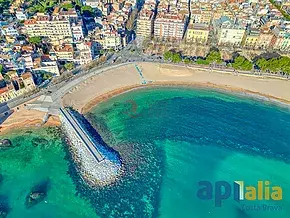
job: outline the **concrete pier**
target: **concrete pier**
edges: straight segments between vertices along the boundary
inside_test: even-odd
[[[72,112],[70,109],[64,108],[59,108],[59,114],[62,125],[70,142],[71,146],[71,150],[73,157],[76,162],[80,172],[84,180],[88,181],[89,184],[93,185],[104,185],[109,184],[116,180],[118,176],[122,173],[122,164],[120,158],[118,154],[112,150],[109,150],[105,145],[99,144],[97,140],[94,140],[86,128],[78,119]]]
[[[99,145],[93,142],[89,135],[84,129],[77,119],[75,117],[70,111],[70,110],[60,108],[60,116],[62,116],[63,123],[64,122],[68,122],[68,123],[74,131],[75,133],[79,138],[79,139],[93,156],[95,157],[98,162],[99,162],[105,159],[104,158],[103,156],[97,148]]]

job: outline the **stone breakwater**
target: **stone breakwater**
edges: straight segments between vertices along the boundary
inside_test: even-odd
[[[122,167],[122,163],[118,153],[114,152],[106,147],[97,142],[90,134],[80,122],[76,122],[82,129],[75,128],[76,124],[71,122],[68,118],[61,113],[60,118],[62,125],[70,144],[70,150],[72,154],[73,158],[77,165],[78,170],[85,181],[91,186],[101,186],[108,185],[112,183],[123,173]],[[81,134],[85,134],[86,136],[96,147],[99,154],[102,158],[101,160],[99,159],[93,154],[91,149],[87,146],[85,141]],[[82,133],[78,132],[82,130]]]

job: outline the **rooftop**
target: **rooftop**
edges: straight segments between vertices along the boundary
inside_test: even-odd
[[[24,79],[24,80],[32,78],[32,74],[30,72],[26,72],[21,75],[22,79]]]

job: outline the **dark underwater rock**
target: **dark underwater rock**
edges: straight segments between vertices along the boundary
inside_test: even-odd
[[[8,197],[4,195],[0,195],[0,218],[5,218],[7,217],[10,210],[8,203]]]
[[[5,211],[0,208],[0,218],[6,218],[8,214],[9,213]]]
[[[46,180],[38,184],[34,187],[32,189],[28,195],[27,195],[25,203],[26,207],[26,208],[30,208],[36,205],[41,202],[46,198],[48,190],[49,182],[49,180]]]
[[[34,138],[33,138],[31,142],[32,142],[32,145],[36,147],[37,146],[44,146],[48,144],[49,144],[48,140],[45,139],[40,137],[36,137]]]
[[[0,141],[0,148],[7,148],[12,147],[12,142],[8,139],[3,139],[1,140]]]

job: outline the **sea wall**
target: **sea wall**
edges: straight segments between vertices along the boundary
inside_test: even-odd
[[[122,163],[119,155],[111,150],[104,146],[92,137],[90,132],[88,132],[82,122],[78,122],[77,125],[80,125],[82,133],[79,133],[80,129],[75,127],[76,124],[71,122],[69,118],[67,117],[60,110],[60,118],[62,125],[67,137],[70,144],[70,150],[74,160],[75,160],[78,169],[82,177],[90,186],[102,185],[100,186],[107,185],[115,181],[122,173]],[[97,159],[93,152],[87,145],[81,134],[85,134],[97,149],[103,159]],[[70,111],[70,113],[76,119],[78,118],[73,115]]]

